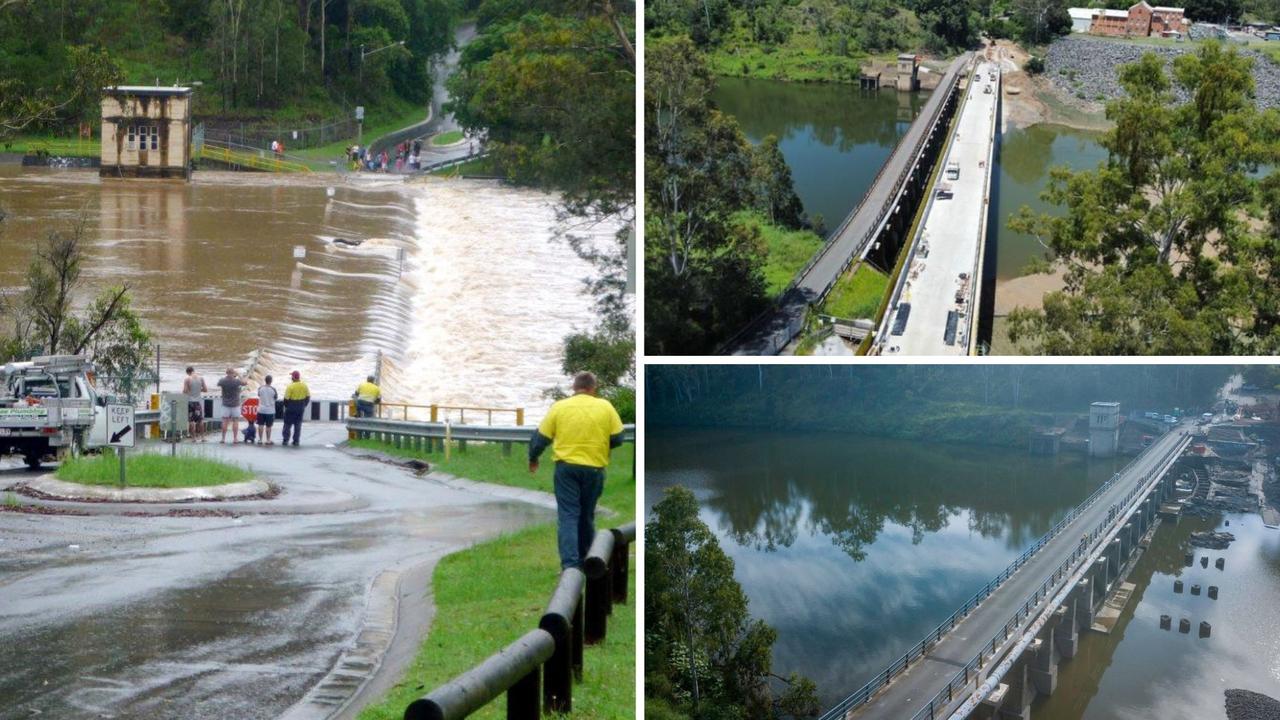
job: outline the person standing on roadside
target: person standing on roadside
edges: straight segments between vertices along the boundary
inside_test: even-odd
[[[207,392],[207,386],[203,378],[195,372],[194,367],[189,365],[186,369],[186,377],[183,384],[183,394],[187,396],[188,404],[189,432],[193,442],[205,442],[205,435],[202,393]]]
[[[572,396],[554,403],[531,438],[528,454],[529,471],[534,474],[539,468],[539,457],[548,446],[552,446],[555,461],[554,484],[558,518],[557,541],[562,568],[581,567],[594,537],[594,512],[603,488],[610,449],[622,445],[623,426],[616,409],[606,400],[596,397],[597,381],[593,373],[583,372],[574,377]]]
[[[259,442],[266,445],[273,445],[271,437],[278,397],[277,391],[272,385],[273,378],[270,374],[264,377],[264,382],[257,390],[259,405],[257,416],[257,424],[260,430],[258,437]]]
[[[221,443],[225,444],[226,435],[229,423],[232,430],[232,444],[238,443],[241,400],[241,389],[246,386],[247,382],[239,377],[235,369],[228,367],[225,376],[219,379],[217,384],[221,391],[221,398],[219,418],[221,419]]]
[[[298,447],[300,438],[300,429],[305,411],[310,402],[309,388],[300,378],[300,372],[295,370],[291,374],[292,381],[286,388],[284,395],[284,413],[282,437],[282,444],[288,446],[292,436],[292,445]]]
[[[375,406],[381,402],[381,390],[375,383],[374,375],[369,375],[364,382],[359,384],[353,396],[356,401],[357,417],[364,418],[372,418],[375,414]]]

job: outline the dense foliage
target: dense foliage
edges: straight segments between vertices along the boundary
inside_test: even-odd
[[[82,73],[85,67],[102,66],[101,58],[85,58],[85,52],[106,56],[121,69],[120,80],[136,84],[201,82],[196,111],[256,117],[277,112],[296,115],[344,113],[357,103],[375,104],[393,97],[423,104],[431,93],[431,64],[453,45],[453,30],[459,10],[454,0],[92,0],[69,2],[11,0],[0,4],[0,78],[5,78],[4,103],[20,102],[95,79]],[[48,130],[96,119],[97,93],[76,93],[76,100],[41,118],[38,125]],[[361,48],[371,51],[391,45],[389,49],[361,58]]]
[[[720,112],[709,99],[715,81],[701,53],[687,37],[650,40],[646,55],[645,97],[646,299],[646,348],[650,354],[694,354],[710,352],[764,308],[767,302],[763,272],[765,252],[757,225],[734,223],[733,216],[743,209],[755,210],[779,225],[799,228],[803,223],[801,206],[792,186],[790,172],[773,138],[766,139],[757,149],[747,141],[734,119]]]
[[[1035,215],[1024,207],[1010,226],[1039,238],[1055,264],[1066,270],[1066,290],[1045,295],[1043,310],[1018,309],[1010,314],[1010,338],[1048,354],[1273,354],[1280,350],[1280,175],[1258,173],[1262,166],[1280,164],[1280,111],[1259,112],[1253,102],[1252,59],[1210,42],[1174,61],[1171,81],[1163,60],[1151,53],[1120,71],[1120,81],[1128,96],[1108,103],[1106,116],[1117,125],[1102,138],[1110,159],[1093,171],[1053,170],[1045,199],[1066,211],[1060,215]],[[1175,101],[1173,82],[1190,97],[1185,103]]]
[[[687,717],[702,720],[762,720],[815,717],[820,711],[813,682],[795,674],[779,682],[783,689],[776,693],[770,682],[771,650],[777,633],[763,621],[749,617],[747,597],[733,576],[734,564],[721,548],[715,536],[699,518],[697,501],[689,490],[676,485],[653,507],[653,520],[646,525],[645,599],[646,711],[647,717]]]
[[[91,294],[85,286],[86,260],[84,242],[86,219],[82,217],[70,228],[52,228],[43,239],[37,241],[25,280],[27,285],[20,292],[0,296],[0,363],[49,354],[84,354],[96,363],[100,380],[109,390],[131,398],[153,379],[150,369],[153,345],[150,333],[131,306],[131,296],[127,284],[100,288],[86,304],[83,299]]]
[[[634,308],[626,295],[627,251],[635,216],[635,103],[634,2],[603,0],[543,0],[531,3],[508,0],[484,0],[466,9],[477,17],[478,37],[464,49],[458,73],[447,84],[453,99],[448,107],[463,126],[487,135],[491,162],[511,181],[560,191],[566,216],[576,222],[616,221],[621,228],[606,248],[566,231],[565,237],[577,253],[597,267],[598,275],[587,283],[600,319],[594,328],[569,335],[564,342],[563,369],[566,374],[587,370],[597,374],[603,394],[614,402],[625,419],[634,420],[635,351]]]
[[[1119,401],[1124,412],[1136,409],[1206,408],[1235,369],[1229,366],[1121,365],[776,366],[739,365],[731,366],[650,366],[646,376],[646,416],[648,424],[766,427],[779,429],[848,431],[862,434],[1021,446],[1038,415],[1057,412],[1084,413],[1091,401]]]

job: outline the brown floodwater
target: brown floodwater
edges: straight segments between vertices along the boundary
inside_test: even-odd
[[[591,300],[582,283],[595,272],[555,235],[558,223],[554,196],[483,181],[431,179],[414,183],[322,173],[290,176],[200,171],[192,182],[104,179],[85,171],[0,167],[0,205],[9,215],[0,228],[0,287],[19,288],[35,241],[51,228],[70,228],[81,214],[87,219],[88,284],[95,288],[124,281],[160,345],[162,386],[176,390],[185,364],[198,365],[211,383],[227,365],[283,376],[300,368],[317,398],[345,398],[374,365],[377,352],[385,354],[385,398],[398,401],[527,408],[532,420],[547,407],[542,390],[564,383],[559,356],[562,336],[594,324]],[[616,228],[602,225],[575,232],[606,240]],[[335,238],[362,240],[358,248],[334,244]]]

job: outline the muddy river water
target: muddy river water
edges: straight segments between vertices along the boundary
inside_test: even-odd
[[[224,366],[256,367],[258,375],[301,369],[316,398],[345,398],[383,352],[385,397],[395,401],[525,408],[533,420],[548,406],[541,391],[564,382],[559,359],[562,336],[595,323],[591,300],[582,283],[595,271],[555,235],[558,223],[554,196],[488,181],[431,179],[410,183],[324,174],[293,176],[200,171],[191,183],[103,179],[91,172],[0,167],[0,205],[8,213],[0,238],[7,262],[0,266],[0,287],[19,288],[34,242],[51,228],[69,229],[83,211],[88,220],[88,279],[93,288],[126,281],[134,291],[134,303],[159,341],[162,384],[176,390],[184,365],[197,364],[212,381]],[[607,242],[616,228],[602,225],[573,231]],[[334,243],[335,238],[362,240],[355,248]]]

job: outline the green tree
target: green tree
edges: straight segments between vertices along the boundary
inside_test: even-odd
[[[753,151],[751,181],[756,208],[764,212],[772,223],[794,228],[802,227],[803,221],[803,206],[793,187],[791,172],[779,147],[777,136],[770,135]]]
[[[1013,7],[1014,15],[1021,30],[1021,37],[1024,41],[1036,44],[1042,44],[1050,40],[1055,36],[1070,32],[1071,21],[1065,0],[1015,0]]]
[[[645,615],[646,691],[688,711],[690,717],[768,719],[786,716],[800,718],[817,716],[818,709],[814,683],[795,674],[786,680],[786,690],[775,697],[770,687],[770,653],[777,633],[761,620],[749,618],[747,598],[733,576],[733,561],[725,555],[714,535],[698,517],[698,503],[690,491],[678,486],[668,489],[664,498],[653,507],[653,520],[646,525],[646,602]]]
[[[646,342],[650,354],[702,353],[710,351],[764,307],[760,237],[733,231],[728,222],[730,214],[754,204],[750,183],[754,152],[733,119],[716,110],[708,100],[714,81],[704,61],[687,37],[653,40],[646,53],[645,102],[646,231],[645,264],[646,290]]]
[[[929,44],[935,49],[942,50],[956,48],[968,48],[977,42],[977,19],[970,0],[911,0],[910,5],[920,17],[921,21],[930,32]]]
[[[1254,104],[1251,59],[1211,42],[1174,61],[1172,83],[1161,59],[1151,53],[1120,70],[1120,81],[1128,96],[1108,104],[1107,115],[1116,125],[1102,140],[1110,155],[1107,163],[1092,171],[1054,170],[1044,199],[1067,210],[1062,216],[1036,215],[1024,207],[1009,226],[1037,237],[1066,274],[1066,290],[1046,295],[1043,310],[1018,309],[1010,314],[1010,334],[1016,343],[1025,339],[1047,354],[1207,354],[1270,353],[1280,349],[1279,239],[1275,223],[1275,180],[1260,181],[1254,173],[1260,165],[1280,161],[1280,112],[1259,112]],[[1177,103],[1172,92],[1173,81],[1191,97],[1186,103]]]
[[[109,387],[131,397],[146,380],[153,346],[150,334],[132,307],[128,286],[104,287],[86,303],[83,273],[86,261],[83,242],[86,220],[83,216],[70,231],[55,229],[37,244],[27,272],[26,287],[18,294],[0,298],[0,316],[7,317],[12,332],[0,342],[5,356],[0,360],[27,359],[38,354],[85,354],[97,364]]]
[[[1216,23],[1239,22],[1242,12],[1242,0],[1188,0],[1185,4],[1185,11],[1188,19],[1198,22],[1211,22]]]

